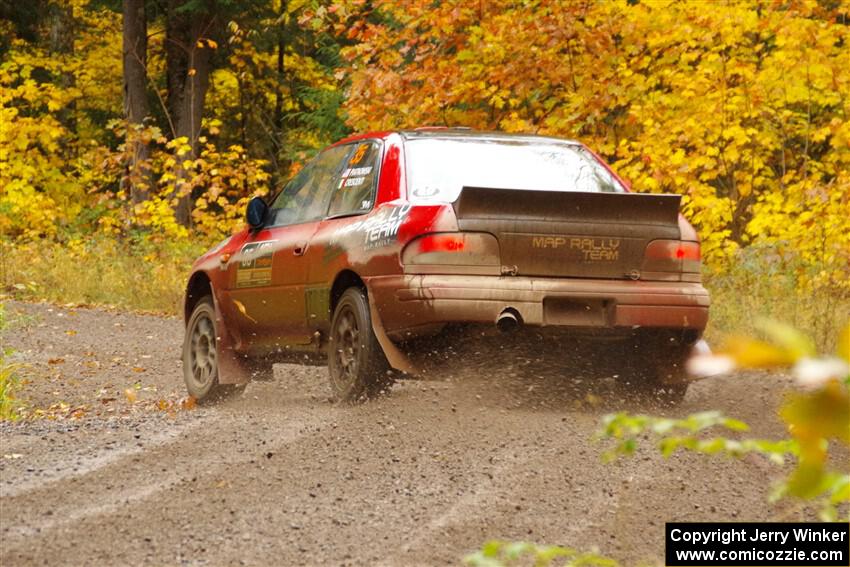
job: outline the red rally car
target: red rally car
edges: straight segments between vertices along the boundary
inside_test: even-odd
[[[197,259],[186,289],[183,367],[188,392],[200,401],[239,391],[251,379],[267,378],[275,361],[327,362],[332,392],[338,400],[361,400],[385,390],[397,375],[419,373],[414,353],[418,338],[437,337],[449,329],[497,329],[504,332],[546,332],[624,347],[607,356],[648,389],[681,399],[687,386],[681,364],[707,325],[709,298],[700,278],[700,250],[696,232],[679,213],[680,196],[632,193],[601,159],[580,143],[547,137],[478,132],[466,129],[427,128],[410,131],[374,133],[350,137],[322,151],[271,199],[253,198],[247,208],[247,227]]]

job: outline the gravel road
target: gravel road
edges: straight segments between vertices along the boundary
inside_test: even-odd
[[[751,423],[754,435],[776,438],[784,432],[773,411],[790,383],[786,376],[756,373],[709,379],[693,386],[682,406],[665,409],[601,386],[577,382],[566,377],[519,385],[507,359],[503,375],[434,382],[407,381],[395,386],[387,397],[359,406],[338,406],[329,402],[325,368],[277,365],[275,382],[251,384],[242,398],[212,407],[184,408],[179,353],[183,327],[179,319],[8,301],[5,309],[11,323],[2,340],[26,366],[23,396],[43,417],[0,425],[0,565],[233,565],[452,565],[489,538],[556,543],[607,554],[628,564],[663,564],[664,521],[794,520],[805,514],[787,504],[767,504],[768,485],[783,471],[756,456],[739,460],[680,455],[665,460],[646,443],[634,457],[607,465],[600,457],[607,444],[592,440],[603,415],[618,410],[677,416],[714,408]]]

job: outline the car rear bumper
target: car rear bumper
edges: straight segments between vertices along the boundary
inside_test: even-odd
[[[515,310],[524,325],[592,328],[622,328],[647,327],[704,330],[708,320],[709,294],[701,284],[688,282],[656,282],[621,280],[444,275],[399,275],[370,278],[367,283],[374,296],[383,323],[388,332],[398,332],[426,325],[457,322],[494,324],[505,310]]]

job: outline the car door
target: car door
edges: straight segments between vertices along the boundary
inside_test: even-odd
[[[347,155],[344,166],[331,196],[326,217],[321,223],[312,238],[308,253],[309,269],[306,293],[308,323],[312,331],[326,332],[330,315],[329,305],[330,287],[334,278],[341,269],[354,267],[363,257],[351,257],[353,250],[342,246],[340,240],[343,234],[352,235],[357,239],[358,229],[375,204],[383,144],[377,140],[362,140],[349,145],[350,151]]]
[[[349,149],[345,147],[332,147],[322,152],[288,183],[271,204],[266,224],[262,229],[251,233],[230,261],[229,270],[230,296],[240,327],[243,341],[250,350],[265,351],[291,346],[308,344],[312,337],[307,325],[304,289],[309,271],[307,252],[310,241],[326,211],[331,194],[338,180]]]

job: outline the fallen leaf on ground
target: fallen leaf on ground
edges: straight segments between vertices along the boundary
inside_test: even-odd
[[[81,406],[70,413],[70,417],[73,419],[79,419],[85,416],[87,412],[87,407],[83,406]]]
[[[130,404],[134,404],[137,400],[137,395],[136,391],[132,388],[127,388],[124,392],[125,396],[127,400]]]

